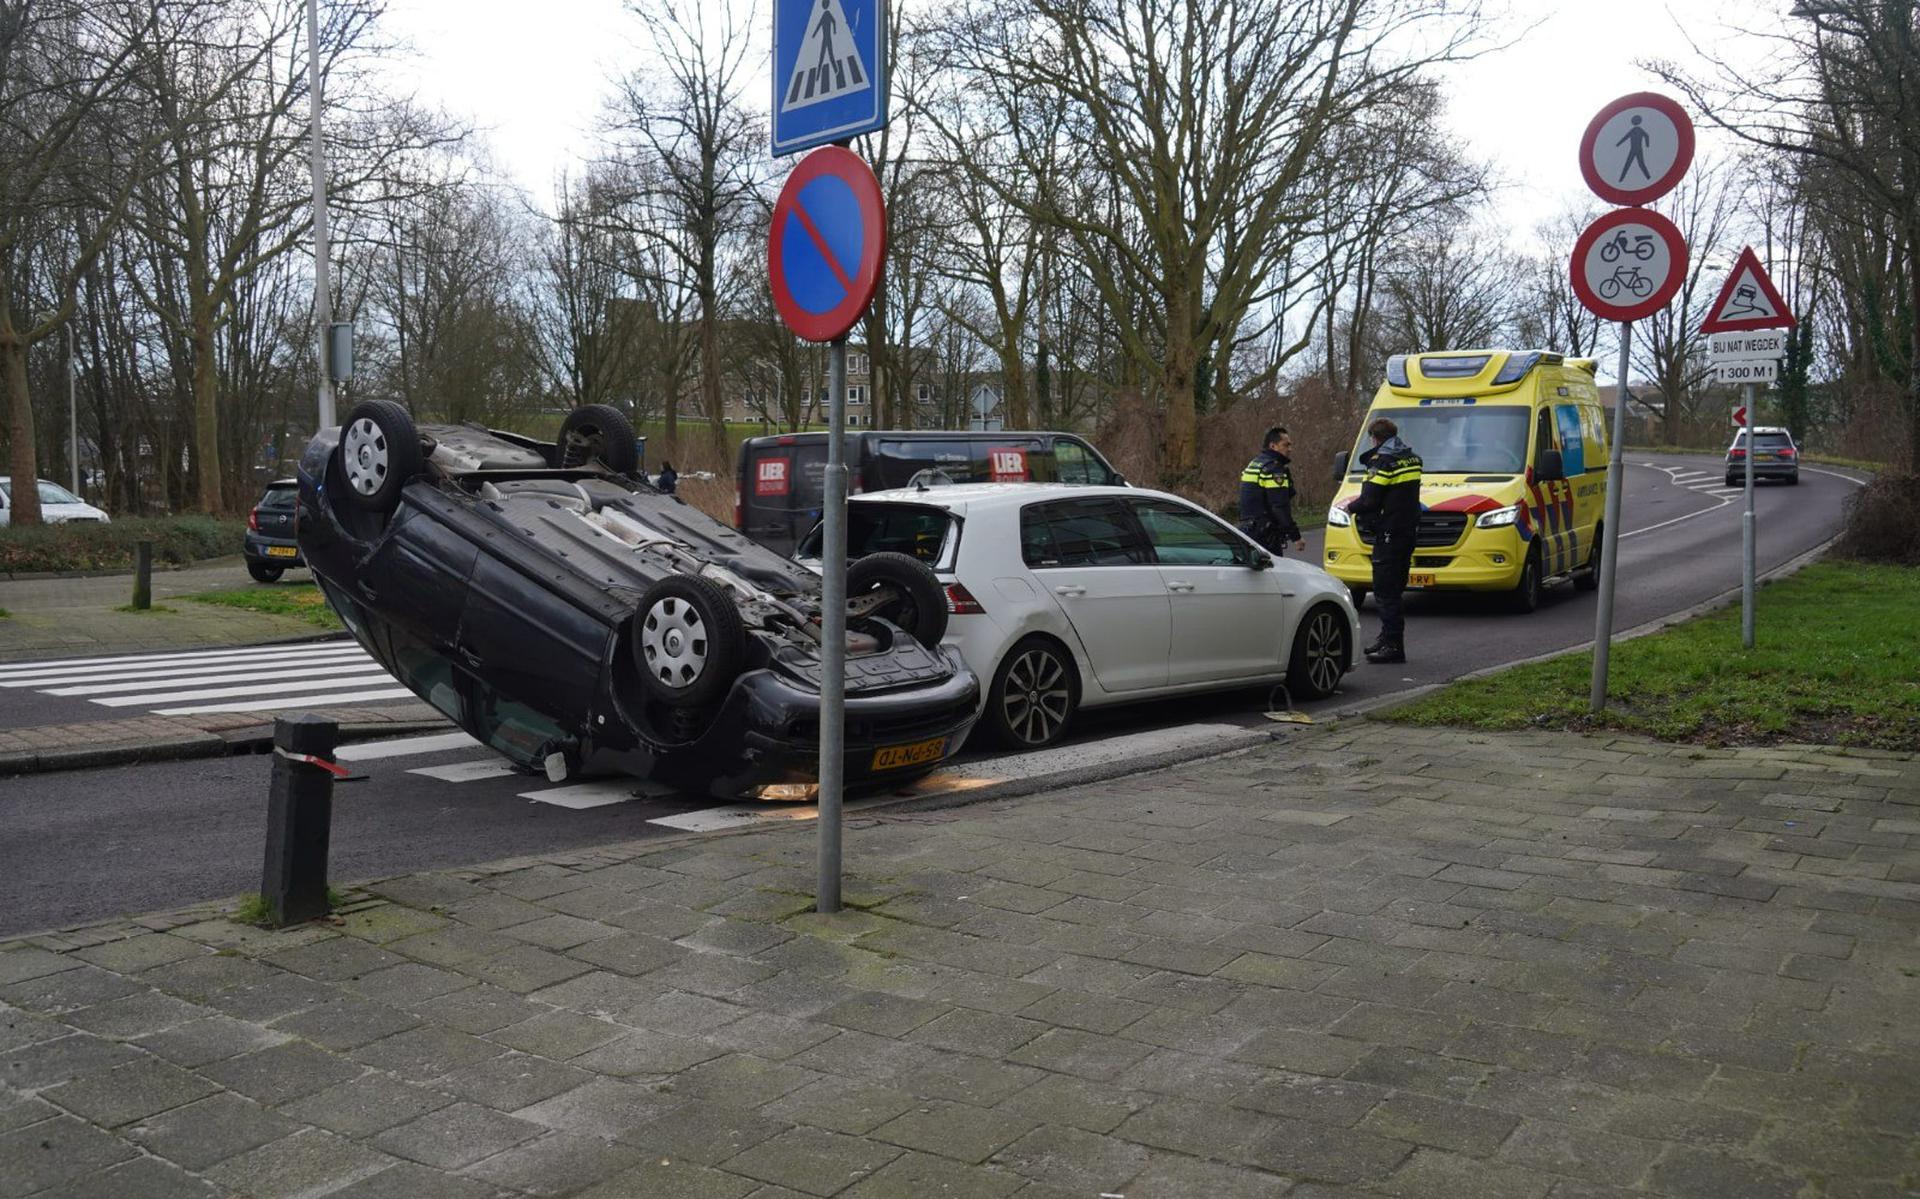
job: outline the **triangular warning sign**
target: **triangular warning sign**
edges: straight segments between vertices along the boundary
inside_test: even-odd
[[[789,112],[817,103],[858,93],[871,87],[870,76],[861,60],[857,45],[839,0],[819,0],[808,19],[805,36],[781,100],[781,112]]]
[[[1794,327],[1797,323],[1758,259],[1751,246],[1744,248],[1700,328],[1702,334]]]

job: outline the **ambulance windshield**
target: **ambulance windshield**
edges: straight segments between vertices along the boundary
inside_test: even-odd
[[[1374,408],[1367,421],[1385,415],[1397,424],[1400,438],[1422,459],[1423,473],[1518,474],[1525,469],[1531,408],[1518,405],[1481,406],[1462,400],[1430,400],[1417,407]],[[1352,460],[1358,469],[1360,454],[1373,446],[1363,427]]]

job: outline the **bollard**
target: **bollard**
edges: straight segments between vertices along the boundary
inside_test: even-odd
[[[333,772],[329,770],[337,744],[338,723],[304,713],[279,717],[275,724],[275,757],[272,768],[264,871],[261,891],[271,926],[280,927],[320,917],[328,913],[327,880]],[[326,762],[326,766],[314,764],[309,758]]]
[[[139,540],[136,545],[135,580],[131,606],[136,610],[148,610],[151,604],[151,582],[152,542],[148,540]]]

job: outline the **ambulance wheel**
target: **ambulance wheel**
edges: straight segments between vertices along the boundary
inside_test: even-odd
[[[1369,592],[1366,587],[1350,587],[1350,594],[1353,606],[1357,610],[1363,607]]]
[[[1530,613],[1536,610],[1541,600],[1542,592],[1541,556],[1537,544],[1529,549],[1518,584],[1508,598],[1510,608],[1517,613]]]
[[[1593,537],[1593,543],[1585,570],[1575,572],[1573,579],[1575,589],[1579,591],[1593,591],[1598,588],[1602,563],[1604,528],[1596,525]]]

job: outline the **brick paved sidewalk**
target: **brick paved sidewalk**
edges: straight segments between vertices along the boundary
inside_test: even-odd
[[[781,1199],[797,1196],[1231,1199],[1235,1196],[1900,1196],[1920,1183],[1920,762],[1815,750],[1712,752],[1570,736],[1488,736],[1349,723],[1227,759],[999,804],[858,820],[847,833],[851,912],[810,915],[812,826],[598,851],[368,884],[339,922],[270,935],[196,912],[0,946],[0,1195],[618,1196]]]

